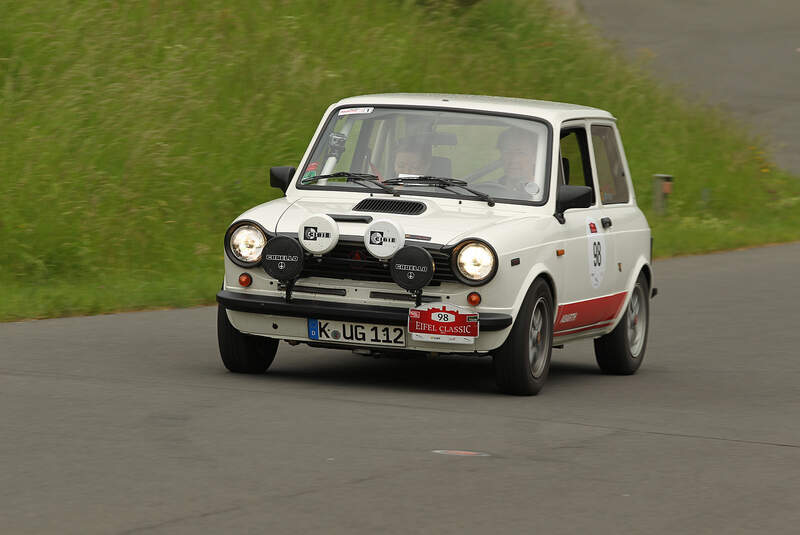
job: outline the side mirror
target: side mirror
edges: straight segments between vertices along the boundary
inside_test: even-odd
[[[592,189],[588,186],[566,185],[559,185],[557,192],[556,209],[555,217],[562,225],[565,221],[563,215],[566,210],[573,208],[587,208],[592,205],[593,195]]]
[[[270,186],[279,189],[284,193],[285,193],[292,178],[296,171],[295,167],[288,166],[270,167]]]

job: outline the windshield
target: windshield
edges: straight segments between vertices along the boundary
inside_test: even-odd
[[[512,117],[442,110],[361,107],[338,109],[320,136],[297,185],[301,188],[349,189],[354,190],[373,189],[379,192],[384,181],[400,178],[391,187],[401,194],[428,194],[461,198],[476,198],[473,194],[443,181],[414,180],[414,177],[428,176],[463,180],[469,188],[489,195],[496,201],[542,203],[546,201],[548,177],[547,161],[548,129],[543,122]]]

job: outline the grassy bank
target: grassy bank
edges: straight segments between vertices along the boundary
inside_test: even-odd
[[[4,2],[0,34],[0,320],[88,313],[156,306],[181,306],[211,302],[221,276],[221,239],[227,225],[240,211],[277,194],[268,188],[266,174],[270,165],[296,164],[328,103],[345,96],[376,92],[410,91],[488,94],[567,101],[609,109],[618,117],[641,205],[649,210],[652,173],[672,173],[677,179],[668,217],[652,218],[658,256],[800,239],[800,190],[797,179],[771,166],[753,139],[723,115],[685,101],[612,53],[591,31],[550,11],[546,4],[521,0],[487,1],[452,9],[426,7],[415,2],[352,0],[243,1]]]

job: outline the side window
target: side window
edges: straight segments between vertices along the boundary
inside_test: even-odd
[[[601,202],[605,204],[612,204],[627,203],[629,199],[628,188],[622,161],[613,128],[609,126],[593,125],[591,129],[595,160],[597,171]]]
[[[594,189],[593,185],[586,130],[582,127],[562,130],[560,142],[561,162],[559,169],[559,184],[584,185]],[[595,200],[593,195],[593,205]]]

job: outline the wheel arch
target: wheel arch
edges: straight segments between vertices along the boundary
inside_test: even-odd
[[[652,281],[652,277],[653,277],[651,268],[648,263],[644,263],[641,267],[641,272],[643,272],[647,281],[648,285],[648,290],[651,291],[653,286]]]
[[[552,294],[554,306],[557,310],[558,302],[556,279],[553,273],[549,270],[545,264],[541,263],[537,263],[531,269],[521,285],[520,288],[525,290],[519,292],[513,306],[513,317],[515,321],[526,295],[537,279],[541,278],[546,282]]]
[[[640,273],[644,274],[648,284],[647,298],[650,299],[653,280],[653,275],[651,266],[644,256],[640,256],[635,265],[635,269],[631,270],[629,278],[625,287],[626,294],[625,299],[613,323],[610,327],[608,332],[614,329],[622,318],[630,300],[632,292]]]
[[[531,286],[539,279],[543,279],[547,284],[550,290],[553,299],[554,309],[554,321],[555,319],[555,313],[558,305],[555,282],[551,274],[547,271],[543,271],[536,276],[531,282]]]

